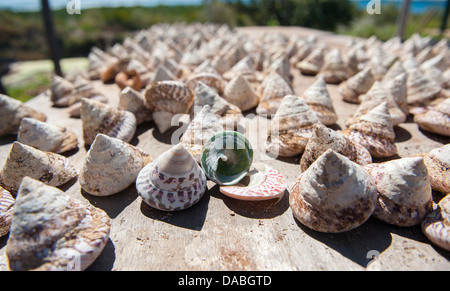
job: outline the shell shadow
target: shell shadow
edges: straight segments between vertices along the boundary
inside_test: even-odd
[[[1,237],[0,238],[0,249],[3,249],[6,245],[9,238],[9,231],[7,234]]]
[[[402,127],[398,126],[394,126],[395,138],[394,142],[398,143],[399,142],[405,142],[411,139],[412,137],[411,133]]]
[[[366,268],[373,258],[370,253],[374,251],[380,254],[384,251],[391,245],[392,239],[391,235],[392,227],[372,217],[371,217],[362,225],[352,230],[340,233],[324,233],[313,230],[305,226],[294,217],[294,219],[298,226],[309,236],[323,243],[338,252],[342,255],[363,267]]]
[[[162,134],[155,125],[153,128],[152,134],[155,139],[162,143],[167,144],[172,144],[172,139],[174,135],[175,134],[179,135],[177,140],[179,141],[181,134],[178,133],[184,133],[187,127],[188,126],[183,124],[183,125],[175,127],[176,126],[172,127]]]
[[[0,137],[0,146],[3,145],[11,144],[15,141],[17,140],[17,135],[7,135]]]
[[[232,198],[225,195],[220,192],[220,186],[216,184],[210,190],[213,197],[221,199],[228,208],[236,214],[249,218],[258,219],[270,219],[281,215],[286,212],[289,208],[289,193],[286,189],[283,196],[279,199],[274,199],[262,201],[245,201]]]
[[[423,130],[418,127],[419,131],[428,138],[439,143],[446,144],[450,143],[450,137],[449,137],[442,135],[435,134],[425,130]]]
[[[105,211],[111,219],[115,218],[129,205],[135,200],[138,196],[137,192],[135,188],[135,184],[134,183],[124,190],[118,193],[108,196],[95,196],[88,193],[82,189],[80,190],[83,197],[89,201],[92,205]]]
[[[131,145],[136,146],[138,145],[139,141],[139,136],[140,136],[144,133],[152,128],[156,127],[155,126],[154,122],[147,121],[142,123],[137,126],[134,136],[130,142]]]
[[[197,231],[201,231],[203,227],[206,218],[210,196],[209,190],[207,189],[202,198],[194,205],[186,209],[179,211],[163,211],[153,208],[148,205],[143,201],[141,202],[141,206],[140,208],[143,215],[149,218],[160,221],[179,227],[193,230]]]
[[[103,250],[97,258],[86,270],[87,271],[111,271],[113,268],[114,263],[115,259],[115,248],[110,238],[109,237],[108,241]]]

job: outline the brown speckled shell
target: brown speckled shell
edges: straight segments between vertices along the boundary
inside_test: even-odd
[[[0,185],[10,192],[15,196],[22,180],[26,176],[36,179],[52,186],[59,186],[69,181],[77,176],[76,170],[66,157],[61,155],[49,152],[44,152],[29,146],[22,144],[18,142],[14,142],[7,159],[0,173]]]
[[[172,81],[164,81],[156,82],[151,85],[146,89],[144,94],[146,99],[146,103],[149,108],[154,111],[164,111],[176,114],[177,113],[187,113],[189,110],[194,100],[194,95],[192,91],[188,86],[183,83],[179,81]]]
[[[422,156],[430,176],[430,180],[433,190],[440,192],[445,194],[450,193],[450,165],[449,161],[450,157],[450,146],[449,144],[433,150],[428,153],[419,154],[418,156]]]
[[[20,187],[15,206],[6,252],[11,270],[32,270],[49,271],[84,270],[94,262],[103,249],[107,242],[110,230],[110,219],[104,211],[94,207],[89,204],[85,204],[66,195],[60,190],[25,176]]]
[[[329,149],[324,153],[303,173],[297,179],[289,195],[290,205],[295,217],[303,224],[312,229],[320,232],[333,233],[343,232],[356,228],[365,222],[372,214],[375,208],[376,202],[376,187],[366,171],[360,166],[352,162],[347,158]]]
[[[450,99],[445,99],[438,104],[434,106],[430,106],[430,108],[425,110],[425,112],[414,115],[414,120],[422,130],[428,131],[437,134],[446,136],[450,136]]]
[[[425,235],[433,244],[438,246],[450,252],[450,195],[446,195],[437,205],[433,211],[429,213],[423,221],[421,226],[422,230]]]

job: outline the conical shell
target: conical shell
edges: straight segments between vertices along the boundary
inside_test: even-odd
[[[284,99],[271,121],[267,139],[266,150],[273,156],[289,157],[301,154],[304,150],[313,131],[314,131],[315,125],[320,123],[316,114],[309,107],[302,98],[294,95],[287,95]]]
[[[102,133],[122,140],[126,142],[130,142],[135,134],[137,124],[135,115],[131,112],[112,107],[108,105],[95,100],[83,98],[82,100],[81,117],[83,125],[83,133],[85,145],[90,145],[94,140],[98,133]]]
[[[260,99],[259,95],[253,88],[247,80],[241,75],[237,75],[237,76],[230,80],[227,84],[224,90],[224,98],[229,102],[236,105],[243,111],[247,111],[256,107],[259,103],[259,99]]]
[[[405,115],[409,115],[409,111],[407,99],[407,90],[406,81],[407,77],[406,73],[402,73],[390,79],[383,80],[382,85],[388,95],[390,95],[397,105],[403,112]]]
[[[240,133],[233,131],[224,131],[215,135],[205,143],[202,153],[201,160],[201,165],[208,179],[213,181],[220,185],[234,185],[244,178],[249,171],[251,165],[253,160],[253,150],[248,140]]]
[[[442,248],[445,250],[450,251],[450,195],[448,195],[439,202],[434,210],[428,214],[426,218],[422,221],[421,227],[422,231],[425,235],[433,244]]]
[[[211,113],[215,114],[220,117],[220,123],[226,128],[234,130],[238,125],[240,119],[242,115],[242,113],[239,107],[235,105],[230,103],[225,99],[218,95],[214,89],[199,81],[196,86],[195,90],[195,94],[194,105],[192,108],[192,112],[207,105],[209,106]]]
[[[58,153],[66,152],[78,148],[78,139],[76,133],[68,127],[61,127],[34,119],[30,118],[23,118],[19,130],[17,137],[18,142],[28,145],[43,151]]]
[[[351,140],[364,146],[371,153],[372,157],[389,157],[397,154],[397,148],[394,141],[395,135],[391,118],[389,114],[387,102],[382,103],[367,113],[358,118],[358,120],[347,128],[341,132]]]
[[[310,137],[300,161],[300,165],[302,172],[305,172],[314,161],[327,150],[331,149],[340,154],[348,158],[352,161],[362,166],[372,163],[372,158],[369,151],[361,145],[350,140],[340,133],[323,125],[318,124]]]
[[[408,71],[407,84],[407,101],[410,106],[421,105],[425,105],[435,97],[441,91],[441,87],[438,84],[431,80],[428,80],[420,69],[416,68]]]
[[[268,73],[269,72],[275,71],[276,72],[285,79],[288,84],[292,85],[294,78],[291,72],[288,58],[286,54],[283,55],[272,62],[268,69]]]
[[[118,108],[127,111],[131,112],[135,115],[137,124],[138,125],[144,122],[152,120],[152,111],[145,106],[145,101],[144,97],[141,93],[130,87],[126,87],[120,92],[119,99],[119,104]]]
[[[159,82],[161,81],[176,80],[176,76],[168,69],[162,64],[157,68],[157,69],[150,83]]]
[[[406,116],[404,112],[400,109],[390,94],[384,89],[379,81],[376,81],[371,88],[366,94],[360,96],[361,102],[355,113],[351,118],[346,121],[346,125],[347,127],[357,121],[359,117],[368,112],[383,102],[387,102],[388,106],[389,114],[391,117],[393,125],[395,126],[406,121]]]
[[[143,168],[138,175],[136,182],[136,188],[143,201],[154,208],[165,211],[173,211],[182,210],[190,207],[197,203],[202,197],[206,190],[206,178],[204,173],[200,167],[186,149],[180,143],[164,153],[154,161]]]
[[[378,193],[378,203],[373,215],[377,218],[390,224],[405,227],[419,225],[432,206],[432,197],[430,179],[427,169],[421,157],[412,157],[410,158],[403,158],[382,163],[366,165],[365,168],[375,182]]]
[[[290,85],[276,72],[272,72],[265,81],[264,89],[261,97],[260,102],[256,109],[257,114],[269,116],[276,113],[278,108],[286,95],[294,94],[294,91]]]
[[[423,158],[429,174],[430,176],[430,182],[433,190],[440,192],[445,194],[450,193],[450,143],[441,147],[434,149],[428,153],[420,154]]]
[[[242,200],[256,201],[267,200],[276,198],[280,199],[282,198],[287,187],[286,179],[284,177],[279,171],[263,163],[254,163],[250,171],[240,182],[235,185],[229,186],[220,186],[220,192],[227,196],[237,199]]]
[[[343,100],[351,103],[358,103],[360,102],[358,97],[362,94],[364,94],[369,91],[375,81],[374,77],[372,75],[370,68],[366,67],[355,75],[351,77],[339,85],[338,90],[343,98]]]
[[[20,143],[16,141],[13,144],[9,154],[0,173],[0,185],[14,195],[16,194],[23,177],[28,176],[52,186],[59,186],[69,181],[77,176],[76,170],[66,157],[58,154],[48,152],[44,152],[29,146]]]
[[[26,117],[33,118],[42,121],[46,121],[47,118],[45,114],[35,110],[23,103],[6,95],[0,94],[0,136],[11,134],[16,134],[19,128],[22,119]]]
[[[145,93],[146,104],[153,112],[153,118],[160,132],[163,133],[167,131],[171,126],[171,120],[174,114],[185,114],[189,112],[194,100],[194,94],[188,86],[179,81],[160,81],[153,84],[146,88]]]
[[[103,250],[108,240],[110,229],[110,219],[104,211],[70,197],[61,190],[25,176],[20,186],[16,201],[6,252],[11,270],[36,270],[49,271],[84,270],[93,263]]]
[[[224,128],[219,119],[217,115],[212,112],[209,105],[205,105],[199,113],[197,113],[187,128],[180,141],[183,145],[191,154],[198,163],[200,163],[201,154],[205,143],[213,136],[218,133],[223,131]]]
[[[4,236],[5,235],[9,232],[12,217],[14,209],[15,200],[9,191],[6,190],[1,187],[0,188],[0,237]]]
[[[256,81],[255,66],[253,60],[250,56],[247,56],[243,58],[238,62],[228,71],[224,73],[223,72],[223,76],[226,80],[230,80],[232,79],[238,75],[242,75],[245,78],[250,82]]]
[[[107,196],[115,194],[125,189],[135,182],[138,174],[142,168],[152,161],[150,155],[139,149],[125,142],[115,138],[109,137],[103,134],[98,134],[91,146],[87,154],[79,175],[79,182],[83,190],[90,194],[97,196]]]
[[[300,71],[302,74],[307,75],[314,75],[318,74],[322,67],[324,63],[324,59],[325,55],[327,52],[327,47],[323,45],[318,47],[317,47],[311,51],[311,52],[305,59],[300,62],[296,64],[296,66]]]
[[[339,49],[332,49],[325,55],[324,60],[324,64],[319,72],[319,76],[323,78],[326,83],[333,84],[338,84],[348,79],[350,75],[349,69],[343,59],[341,53]]]
[[[74,88],[74,84],[71,82],[61,77],[56,75],[52,75],[51,79],[50,90],[50,99],[55,106],[59,106],[64,107],[69,105],[68,102],[70,98],[67,96],[71,95]]]
[[[325,125],[331,125],[336,123],[338,118],[335,109],[334,109],[332,100],[327,88],[324,80],[320,77],[318,77],[315,83],[308,88],[301,96],[305,101],[308,105],[311,110],[315,112],[320,122]]]
[[[450,136],[450,99],[445,99],[435,106],[433,106],[424,112],[414,115],[414,122],[417,123],[420,129],[431,132],[437,134],[446,136]]]
[[[193,91],[195,91],[196,87],[199,82],[201,82],[210,87],[215,89],[215,90],[219,95],[223,95],[223,94],[226,84],[225,80],[223,80],[221,76],[217,74],[213,73],[199,73],[189,78],[186,83],[190,88]]]
[[[335,233],[347,231],[356,228],[365,222],[372,214],[375,208],[377,196],[377,191],[373,181],[368,174],[362,167],[330,149],[328,149],[302,174],[298,178],[290,193],[290,206],[295,217],[303,224],[312,229],[320,232]]]
[[[398,76],[402,74],[406,74],[407,76],[407,73],[403,65],[401,60],[397,60],[389,69],[384,76],[382,80],[383,83],[388,82]]]

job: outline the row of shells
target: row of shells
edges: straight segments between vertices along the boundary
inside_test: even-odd
[[[258,36],[243,35],[225,26],[205,25],[156,25],[114,46],[107,52],[92,48],[88,72],[76,72],[64,78],[53,76],[49,99],[55,107],[68,107],[69,116],[82,119],[84,145],[89,147],[83,166],[77,171],[62,154],[77,147],[80,140],[72,130],[47,123],[45,114],[7,96],[0,95],[0,135],[18,134],[0,174],[1,198],[0,227],[2,236],[10,232],[7,253],[11,269],[67,269],[76,257],[82,269],[88,268],[104,247],[109,234],[110,220],[103,211],[65,196],[57,187],[77,177],[82,189],[92,195],[107,196],[119,193],[134,183],[143,201],[156,209],[167,211],[183,210],[197,203],[205,193],[208,179],[218,184],[223,194],[241,200],[281,199],[287,189],[286,180],[279,171],[263,163],[253,163],[253,149],[245,136],[235,131],[242,113],[254,109],[257,114],[271,119],[265,150],[277,158],[301,155],[299,177],[290,191],[289,200],[295,218],[312,229],[323,232],[342,232],[358,227],[372,215],[385,222],[404,227],[421,224],[424,233],[435,245],[450,250],[448,195],[437,204],[433,203],[432,190],[445,194],[450,192],[450,147],[446,145],[415,157],[407,157],[374,164],[371,158],[392,157],[397,153],[394,126],[405,121],[407,114],[414,114],[414,119],[422,129],[449,136],[448,68],[449,52],[446,42],[431,45],[431,41],[416,35],[402,43],[397,38],[383,43],[374,38],[350,43],[344,52],[329,48],[314,37],[287,37],[277,34]],[[170,129],[172,116],[186,113],[192,118],[179,143],[160,156],[154,157],[129,143],[134,136],[138,123],[153,120],[161,134]],[[361,104],[354,116],[346,122],[347,129],[337,131],[330,128],[338,119],[326,83],[338,84],[343,100]],[[95,78],[107,83],[113,82],[121,88],[118,107],[111,105],[107,97],[93,87]],[[302,74],[317,75],[317,80],[299,97],[294,90],[292,70],[299,70]]]

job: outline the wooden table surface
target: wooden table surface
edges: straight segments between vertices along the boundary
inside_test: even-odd
[[[220,193],[217,185],[208,180],[208,190],[198,204],[186,210],[178,212],[163,212],[148,207],[138,195],[134,184],[124,191],[109,197],[96,197],[81,191],[77,178],[60,187],[69,195],[84,201],[104,210],[112,220],[110,238],[103,252],[88,270],[450,270],[450,253],[433,246],[422,233],[419,227],[400,228],[382,222],[373,217],[356,229],[338,234],[325,234],[308,229],[295,219],[288,203],[289,191],[300,172],[299,162],[300,157],[272,159],[265,155],[263,145],[266,135],[267,120],[247,111],[240,124],[255,149],[255,161],[262,161],[279,170],[288,180],[288,189],[281,201],[249,202],[236,200],[225,196]],[[400,158],[430,150],[448,143],[450,139],[420,131],[410,117],[407,122],[395,127],[397,145]],[[79,149],[65,154],[77,169],[81,168],[87,151],[82,138],[82,125],[80,119],[70,118],[65,109],[52,107],[48,96],[44,93],[26,103],[46,113],[49,123],[71,127],[79,136]],[[139,126],[131,143],[155,157],[172,147],[171,137],[176,127],[164,134],[160,134],[152,121]],[[340,119],[332,129],[345,129],[344,122],[354,111],[357,106],[343,102],[334,85],[327,85]],[[342,46],[349,38],[307,29],[293,28],[288,33],[310,34],[317,33],[320,41],[325,41],[334,46]],[[110,104],[117,107],[119,90],[115,84],[104,85],[96,80],[95,86],[110,98]],[[316,78],[302,76],[295,70],[294,81],[296,93],[301,94]],[[5,162],[15,136],[0,138],[0,166]],[[0,238],[0,270],[9,270],[5,253],[8,236]],[[258,28],[241,29],[248,33],[261,32]],[[260,131],[250,130],[258,126]]]

